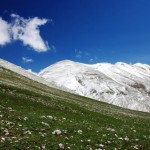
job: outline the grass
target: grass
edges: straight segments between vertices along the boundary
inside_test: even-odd
[[[128,110],[101,102],[98,102],[94,100],[55,89],[46,86],[33,81],[3,68],[0,72],[0,102],[1,136],[1,140],[0,149],[7,150],[34,150],[38,149],[55,150],[59,149],[84,150],[94,150],[98,149],[113,150],[131,150],[133,149],[150,150],[150,114],[146,113]],[[56,134],[59,130],[60,134]]]

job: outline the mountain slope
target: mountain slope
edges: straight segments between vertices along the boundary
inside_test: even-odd
[[[150,126],[149,122],[150,118],[150,114],[121,108],[116,106],[101,102],[77,95],[65,92],[48,86],[33,80],[7,68],[0,66],[0,111],[1,113],[0,117],[1,126],[0,130],[1,140],[0,149],[14,150],[19,149],[44,149],[48,150],[53,149],[53,150],[64,149],[79,150],[104,149],[108,150],[113,149],[135,149],[148,150],[150,146],[149,139],[150,141]]]
[[[53,85],[47,82],[42,78],[40,77],[36,74],[28,71],[16,65],[2,59],[0,59],[0,66],[2,71],[3,69],[4,68],[10,70],[23,76],[33,80],[36,81],[37,81],[48,86],[52,86]]]
[[[139,111],[150,112],[150,66],[143,64],[138,63],[138,64],[131,65],[123,63],[117,63],[114,65],[107,63],[100,63],[93,65],[89,65],[75,62],[67,60],[56,63],[42,70],[39,74],[39,76],[45,78],[49,83],[54,83],[58,86],[62,87],[67,88],[73,92],[78,94],[98,100],[113,104],[122,107]]]

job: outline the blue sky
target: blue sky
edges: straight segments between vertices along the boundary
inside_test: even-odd
[[[0,45],[0,58],[7,60],[26,69],[31,69],[36,72],[58,61],[66,59],[86,63],[90,63],[107,62],[114,63],[119,61],[129,63],[134,63],[138,62],[150,64],[150,0],[76,0],[38,0],[34,1],[28,0],[6,0],[0,3],[0,18],[4,21],[9,24],[15,20],[11,15],[14,14],[24,19],[24,21],[29,23],[29,17],[30,21],[35,17],[43,21],[44,17],[46,20],[43,24],[39,26],[40,36],[42,39],[43,44],[45,44],[45,48],[41,47],[24,36],[15,38],[11,39],[11,41]],[[4,37],[0,34],[0,39]]]

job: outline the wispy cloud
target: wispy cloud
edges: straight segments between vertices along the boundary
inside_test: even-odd
[[[51,51],[56,52],[57,51],[55,46],[53,45],[50,47]]]
[[[10,25],[0,17],[0,45],[2,45],[2,46],[10,42],[11,40],[11,38],[9,32]]]
[[[92,63],[98,60],[98,58],[99,57],[95,56],[91,58],[90,58],[89,62]]]
[[[91,63],[94,63],[98,61],[98,57],[96,56],[94,56],[89,53],[85,51],[80,51],[82,50],[75,49],[75,57],[77,58],[81,58],[79,59],[83,58],[88,60],[90,64]]]
[[[92,58],[88,61],[93,62],[95,60]]]
[[[75,57],[77,58],[81,58],[83,54],[83,52],[81,50],[75,49]]]
[[[4,45],[7,43],[12,41],[13,40],[19,40],[23,42],[23,44],[29,46],[34,50],[38,52],[45,52],[49,50],[48,42],[43,40],[40,34],[40,30],[39,27],[46,24],[48,21],[48,19],[41,19],[37,17],[30,18],[26,19],[16,14],[11,14],[12,22],[9,23],[5,21],[0,18],[0,45]],[[5,36],[4,38],[2,37]]]
[[[26,57],[22,57],[23,64],[24,63],[34,62],[33,61],[33,59]]]

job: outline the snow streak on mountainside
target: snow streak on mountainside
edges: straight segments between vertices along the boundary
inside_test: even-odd
[[[37,74],[30,71],[28,71],[24,69],[9,62],[2,59],[0,59],[0,67],[5,68],[12,71],[17,73],[28,78],[38,82],[44,84],[48,86],[51,86],[52,88],[52,84],[46,81],[42,78],[37,75]]]
[[[48,82],[53,83],[63,88],[67,88],[72,91],[78,94],[98,100],[113,104],[119,106],[130,109],[148,112],[150,112],[150,66],[145,64],[141,64],[139,63],[132,65],[120,62],[115,64],[104,63],[100,63],[92,65],[83,64],[67,60],[56,63],[42,70],[39,74],[39,76],[45,78]]]

